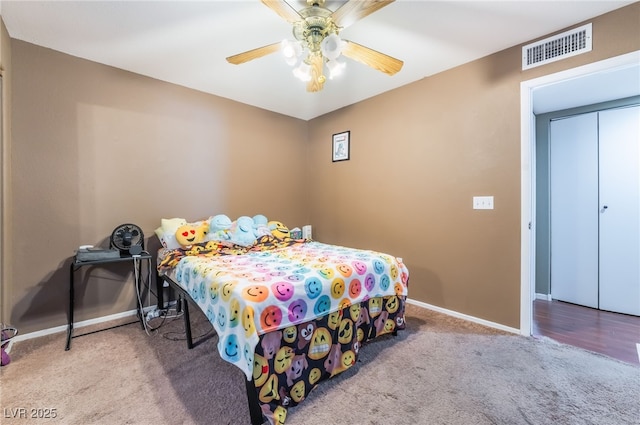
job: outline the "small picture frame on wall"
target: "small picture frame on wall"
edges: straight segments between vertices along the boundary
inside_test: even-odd
[[[335,134],[334,134],[332,138],[332,161],[334,162],[348,160],[350,159],[350,131],[347,131]]]

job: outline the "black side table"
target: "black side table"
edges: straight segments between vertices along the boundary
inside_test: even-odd
[[[125,262],[130,262],[134,268],[134,281],[136,293],[140,290],[142,266],[143,261],[147,263],[147,271],[151,270],[152,264],[152,257],[148,252],[143,252],[138,256],[122,255],[121,257],[96,260],[80,261],[74,256],[70,266],[69,304],[67,337],[65,351],[70,350],[71,340],[73,338],[74,306],[74,275],[77,270],[84,266],[89,266],[102,265],[110,263]],[[141,301],[136,299],[138,318],[144,330],[144,320]],[[112,329],[112,327],[100,330]]]

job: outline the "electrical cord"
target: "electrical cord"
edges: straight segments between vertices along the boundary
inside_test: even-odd
[[[147,307],[151,307],[151,295],[153,292],[150,284],[152,275],[151,272],[151,259],[147,259],[148,263],[147,271],[148,271],[146,281],[141,277],[139,271],[141,267],[141,255],[133,255],[135,279],[136,283],[136,290],[137,300],[143,326],[147,335],[149,336],[153,333],[157,333],[157,330],[164,325],[166,319],[181,317],[182,313],[178,313],[171,315],[167,313],[171,310],[166,310],[156,307],[156,311],[158,311],[159,315],[148,319],[144,314],[144,304],[142,300],[142,295],[140,291],[143,285],[147,291]],[[162,321],[156,326],[154,326],[149,322],[156,318],[162,318]],[[146,251],[142,251],[141,254],[151,255]]]
[[[151,307],[151,296],[152,294],[158,298],[156,293],[151,288],[151,281],[152,277],[151,268],[151,260],[148,258],[148,272],[146,281],[139,276],[139,271],[141,264],[141,256],[139,255],[133,255],[134,266],[136,285],[137,300],[139,305],[139,309],[142,315],[143,326],[147,335],[158,334],[158,330],[163,326],[169,322],[180,318],[184,315],[184,311],[178,312],[177,308],[170,308],[165,309],[158,306],[156,308],[160,315],[149,318],[144,316],[144,306],[140,290],[143,285],[147,291],[147,306]],[[174,341],[186,340],[186,331],[181,333],[172,331],[161,334],[165,338]],[[215,330],[212,325],[209,330],[200,335],[191,338],[202,338]],[[150,322],[156,319],[161,319],[160,323],[156,325]],[[141,255],[151,255],[146,251],[142,251]],[[180,335],[184,335],[183,337],[173,336],[169,336],[175,334]]]
[[[135,282],[136,291],[138,306],[139,314],[141,315],[140,319],[147,335],[150,336],[150,329],[144,316],[144,304],[140,293],[141,279],[139,270],[141,266],[140,255],[133,255]],[[150,270],[150,259],[149,261],[148,267]],[[155,331],[157,328],[155,329],[151,329],[151,331]],[[150,305],[150,298],[149,303]]]
[[[141,255],[150,255],[148,251],[142,251],[140,255],[132,255],[134,264],[134,270],[136,286],[136,295],[139,311],[141,316],[140,319],[142,321],[144,329],[148,336],[151,336],[151,332],[155,332],[163,324],[164,320],[157,327],[151,326],[148,322],[147,318],[144,314],[145,307],[142,298],[141,289],[144,285],[147,291],[147,307],[151,307],[151,296],[152,292],[150,284],[151,280],[151,258],[145,259],[148,261],[147,268],[147,277],[146,281],[140,276],[141,262]]]

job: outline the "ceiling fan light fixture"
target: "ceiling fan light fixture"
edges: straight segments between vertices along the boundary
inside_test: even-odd
[[[286,61],[288,65],[292,66],[297,63],[302,53],[303,48],[301,43],[297,41],[293,41],[285,39],[281,44],[281,49]]]
[[[302,61],[299,66],[293,69],[293,72],[294,76],[304,82],[307,82],[311,80],[311,66],[304,61]]]
[[[340,56],[345,43],[336,33],[331,33],[323,39],[320,45],[322,55],[331,61],[336,59]]]
[[[326,63],[327,67],[329,71],[329,79],[333,79],[333,78],[338,76],[341,75],[346,66],[346,64],[344,61],[340,61],[336,59],[334,60],[328,60]]]
[[[274,53],[280,50],[283,54],[287,64],[293,67],[293,75],[307,83],[307,92],[321,91],[326,80],[325,70],[331,79],[340,74],[346,67],[346,63],[337,60],[341,55],[364,64],[388,75],[393,75],[402,69],[402,61],[349,40],[343,40],[338,36],[342,30],[359,20],[394,2],[396,0],[341,0],[336,10],[331,10],[325,7],[326,0],[306,0],[307,6],[299,10],[293,7],[288,0],[260,0],[266,6],[292,25],[293,40],[286,40],[270,44],[225,58],[227,62],[237,65]]]

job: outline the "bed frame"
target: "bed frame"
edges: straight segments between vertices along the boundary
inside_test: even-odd
[[[191,301],[191,296],[178,284],[166,275],[160,275],[156,273],[156,286],[158,303],[159,307],[164,305],[163,296],[163,282],[167,282],[172,289],[174,290],[178,297],[177,304],[178,311],[182,311],[186,336],[186,340],[188,349],[192,349],[194,347],[191,328],[189,309],[189,301]],[[256,388],[254,382],[245,379],[247,398],[251,421],[251,425],[262,425],[264,422],[263,414],[259,402]]]

